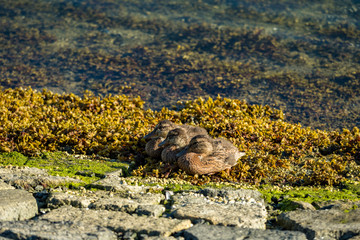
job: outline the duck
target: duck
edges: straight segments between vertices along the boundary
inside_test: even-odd
[[[155,126],[154,130],[149,133],[143,137],[144,139],[149,140],[146,144],[145,147],[145,152],[151,157],[160,159],[162,151],[164,148],[163,146],[159,146],[160,143],[164,141],[169,131],[177,127],[177,125],[172,122],[168,120],[162,120]]]
[[[159,146],[164,148],[161,154],[161,158],[164,163],[172,165],[172,164],[176,164],[177,161],[176,154],[180,152],[185,147],[189,144],[190,140],[190,139],[184,128],[176,128],[168,132],[167,136],[163,142],[159,143]]]
[[[237,160],[241,157],[245,155],[245,152],[240,152],[232,143],[225,139],[221,138],[213,139],[206,135],[199,135],[194,137],[193,137],[187,147],[186,147],[180,152],[176,154],[177,160],[177,165],[188,174],[195,175],[195,174],[202,175],[206,174],[211,175],[217,172],[225,170],[230,170],[230,168],[237,164]]]
[[[151,157],[161,159],[161,153],[164,148],[164,146],[159,146],[159,142],[160,143],[165,140],[166,137],[169,132],[170,131],[177,128],[181,128],[185,130],[186,134],[187,134],[191,137],[190,138],[195,136],[199,134],[203,134],[207,135],[207,131],[203,128],[189,125],[179,125],[174,123],[169,120],[162,120],[155,126],[154,130],[149,133],[143,137],[144,139],[149,140],[146,144],[145,149],[146,153]]]

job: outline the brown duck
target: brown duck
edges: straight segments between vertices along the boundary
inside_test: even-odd
[[[184,129],[186,133],[190,138],[200,134],[204,134],[207,135],[207,131],[204,128],[187,125],[179,125],[172,122],[168,120],[162,120],[155,126],[154,130],[145,136],[144,135],[144,139],[150,139],[150,141],[146,143],[145,149],[146,153],[150,156],[156,158],[161,158],[161,153],[164,148],[163,146],[159,146],[159,142],[160,144],[166,137],[169,131],[170,131],[176,128],[180,128]]]
[[[244,152],[240,152],[232,143],[225,139],[220,138],[216,139],[213,139],[206,135],[200,135],[191,139],[189,145],[176,155],[177,159],[178,166],[182,169],[189,174],[213,174],[220,171],[229,169],[236,164],[238,159],[246,154]]]
[[[183,148],[187,146],[190,140],[190,139],[186,132],[183,128],[178,128],[171,130],[168,134],[165,140],[159,144],[159,146],[163,146],[164,148],[161,154],[161,158],[164,163],[171,164],[176,164],[177,162],[176,154],[180,152]]]

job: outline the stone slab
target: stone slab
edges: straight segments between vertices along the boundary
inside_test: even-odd
[[[118,170],[120,171],[110,172],[112,173],[107,173],[104,178],[97,181],[93,183],[91,183],[91,186],[97,188],[106,190],[111,191],[116,191],[134,193],[145,193],[146,191],[149,187],[140,186],[134,185],[129,185],[123,180],[122,175],[122,170]]]
[[[27,191],[16,189],[9,189],[5,190],[0,190],[0,221],[24,220],[34,217],[38,212],[38,208],[36,200],[31,193],[28,193]]]
[[[117,240],[116,234],[112,231],[106,228],[99,226],[89,225],[85,225],[81,223],[61,222],[52,223],[45,220],[31,220],[29,221],[5,222],[0,222],[0,236],[5,238],[14,239],[50,239],[54,240],[75,239],[73,240],[90,239]]]
[[[75,224],[80,223],[92,225],[98,225],[106,227],[118,232],[125,232],[132,231],[138,234],[146,234],[150,236],[170,236],[171,234],[191,227],[191,222],[188,220],[183,220],[163,218],[154,218],[142,216],[132,215],[123,212],[119,212],[103,210],[95,210],[75,208],[70,206],[64,206],[41,216],[40,219],[52,222],[71,222]]]
[[[15,188],[1,180],[0,181],[0,190],[12,189],[16,189]]]
[[[135,212],[139,215],[143,215],[147,216],[158,217],[162,215],[165,211],[165,207],[161,205],[139,205],[136,210]]]
[[[304,232],[309,239],[347,239],[355,236],[360,234],[360,209],[346,211],[334,209],[329,210],[319,210],[315,211],[309,210],[298,210],[290,212],[280,214],[278,217],[278,224],[285,229],[292,230],[296,230]]]
[[[201,190],[197,193],[199,193],[207,197],[220,198],[226,199],[230,201],[233,200],[248,200],[253,199],[257,201],[263,201],[262,195],[259,191],[247,189],[230,189],[224,188],[220,189],[210,188],[206,188]]]
[[[32,188],[34,189],[39,186],[43,187],[60,185],[69,182],[79,183],[83,181],[77,179],[66,177],[54,176],[50,176],[47,171],[43,169],[24,167],[14,167],[16,166],[11,167],[7,166],[8,167],[0,167],[0,179],[9,184],[18,188],[22,188],[23,189],[28,190]]]
[[[135,213],[144,214],[154,216],[159,216],[165,211],[164,207],[158,204],[166,197],[162,194],[136,194],[131,196],[123,197],[111,195],[107,192],[100,193],[94,194],[81,194],[83,195],[60,192],[52,192],[49,198],[47,206],[51,208],[57,208],[66,205],[70,205],[74,207],[85,208],[89,208],[97,210],[105,210],[120,211],[130,213]]]
[[[265,230],[259,229],[252,229],[233,227],[219,226],[215,226],[203,224],[197,224],[192,227],[184,231],[184,235],[185,239],[190,240],[216,240],[220,239],[225,240],[234,240],[232,239],[241,240],[274,240],[272,239],[281,240],[306,240],[306,237],[304,233],[296,231]]]
[[[235,200],[231,200],[208,197],[198,193],[193,193],[187,194],[184,193],[180,194],[175,194],[173,197],[174,202],[172,215],[176,218],[185,219],[189,219],[193,221],[201,220],[201,219],[215,225],[220,224],[226,226],[234,226],[248,228],[265,229],[265,225],[267,216],[267,213],[263,199],[258,200],[258,201],[250,197]]]

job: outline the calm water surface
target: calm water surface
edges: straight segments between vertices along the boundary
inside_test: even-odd
[[[285,1],[230,1],[203,0],[181,1],[144,0],[138,1],[46,0],[0,0],[0,86],[7,88],[30,86],[35,89],[47,88],[57,93],[70,92],[80,95],[87,89],[103,96],[110,93],[141,97],[149,108],[156,109],[173,106],[179,100],[219,96],[246,100],[252,104],[265,104],[284,110],[287,120],[307,126],[323,129],[335,129],[360,127],[360,2],[355,0],[341,1]]]

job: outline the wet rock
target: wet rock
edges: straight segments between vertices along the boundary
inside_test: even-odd
[[[63,222],[51,222],[44,220],[31,220],[29,221],[5,222],[0,222],[0,236],[5,238],[14,239],[51,239],[55,240],[72,239],[76,240],[79,239],[95,239],[114,240],[118,239],[115,233],[108,229],[100,226],[90,225],[85,225],[81,223]]]
[[[153,218],[142,216],[132,215],[122,212],[118,212],[103,210],[80,209],[69,206],[64,206],[41,216],[40,219],[55,222],[66,222],[68,221],[75,224],[79,223],[103,226],[111,229],[115,231],[124,233],[130,231],[140,234],[146,234],[150,236],[170,236],[171,234],[191,227],[191,222],[188,220],[184,220],[161,218]]]
[[[196,193],[184,193],[180,194],[175,194],[173,197],[174,202],[172,215],[177,218],[184,219],[190,219],[193,221],[204,220],[215,225],[217,224],[242,227],[247,228],[252,228],[265,229],[265,225],[267,214],[263,199],[256,200],[250,197],[248,198],[236,198],[236,200],[231,200],[224,198],[219,198],[207,197],[202,194]]]
[[[241,240],[241,239],[252,240],[266,239],[271,240],[275,239],[280,240],[306,240],[305,234],[297,231],[288,231],[270,230],[254,229],[250,229],[234,227],[218,226],[214,226],[203,224],[198,224],[184,231],[184,235],[185,239],[190,240],[215,240],[219,239],[226,240],[230,240],[234,239]]]
[[[314,211],[310,210],[298,210],[290,212],[284,213],[278,216],[278,224],[285,229],[292,230],[296,230],[301,231],[305,233],[308,239],[346,239],[360,234],[360,209],[348,211],[345,211],[333,209],[331,210],[318,210]]]
[[[15,189],[0,190],[0,221],[24,220],[34,217],[38,212],[38,208],[36,200],[33,195],[23,190]]]

